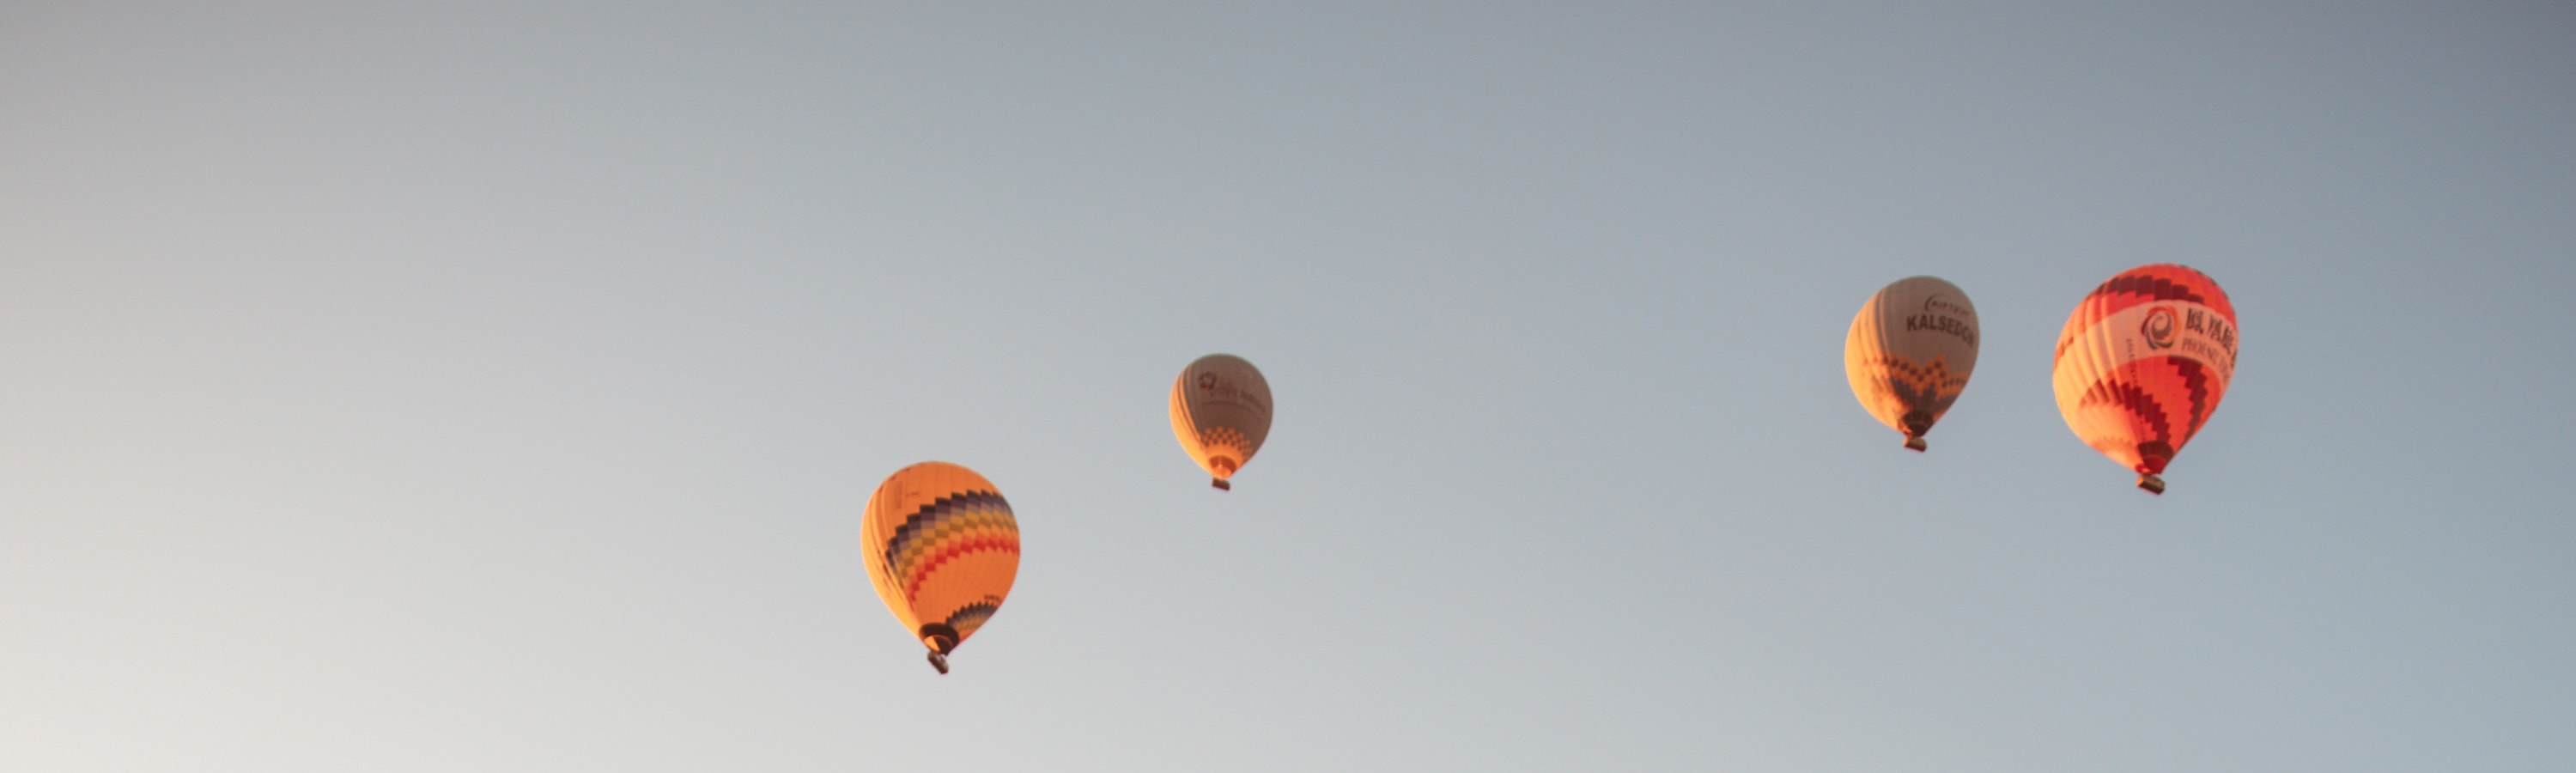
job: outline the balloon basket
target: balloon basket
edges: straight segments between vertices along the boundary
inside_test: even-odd
[[[1231,487],[1230,481],[1222,478],[1212,478],[1212,487],[1219,490],[1230,491]]]
[[[1928,448],[1928,444],[1921,436],[1909,436],[1904,443],[1904,447],[1917,452],[1925,452]]]
[[[944,675],[949,673],[949,666],[946,657],[940,653],[936,652],[932,652],[928,654],[928,660],[940,674]]]
[[[2138,480],[2138,487],[2152,494],[2160,495],[2166,491],[2166,483],[2156,474],[2141,474]]]

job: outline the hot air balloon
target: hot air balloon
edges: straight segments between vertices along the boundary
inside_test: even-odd
[[[1893,282],[1869,298],[1854,319],[1846,340],[1846,373],[1854,393],[1870,415],[1906,436],[1905,447],[1918,451],[1928,448],[1923,436],[1958,397],[1970,377],[1978,354],[1980,330],[1974,306],[1959,288],[1937,277],[1916,276]]]
[[[1182,447],[1213,476],[1212,485],[1219,490],[1230,490],[1230,477],[1257,452],[1265,439],[1272,420],[1272,397],[1263,375],[1249,362],[1229,354],[1212,354],[1192,362],[1178,377],[1171,392],[1170,411],[1173,428]]]
[[[2124,271],[2093,290],[2073,311],[2056,345],[2053,381],[2057,403],[2070,429],[2092,448],[2139,473],[2138,487],[2160,495],[2166,488],[2160,474],[2174,455],[2204,426],[2229,387],[2237,352],[2236,317],[2229,298],[2213,280],[2181,264],[2152,264]]]
[[[916,464],[895,472],[877,488],[866,507],[862,538],[867,550],[865,563],[876,590],[898,621],[930,650],[928,660],[942,674],[948,673],[947,655],[979,629],[999,609],[1014,581],[1020,554],[1019,535],[1011,509],[989,480],[962,466],[936,461]]]

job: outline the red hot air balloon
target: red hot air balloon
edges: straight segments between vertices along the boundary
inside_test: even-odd
[[[2206,424],[2231,383],[2238,342],[2235,311],[2225,292],[2203,273],[2177,264],[2152,264],[2122,272],[2093,290],[2074,310],[2056,345],[2053,381],[2058,408],[2074,433],[2097,451],[2139,473],[2139,487],[2160,495],[2166,486],[2160,475],[2173,456]]]

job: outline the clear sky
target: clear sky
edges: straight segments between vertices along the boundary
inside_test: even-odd
[[[2576,8],[2563,3],[1441,4],[19,3],[0,4],[0,769],[15,771],[911,770],[2552,771],[2576,770],[2576,407]],[[2224,284],[2239,310],[2243,359],[2224,404],[2150,497],[2063,427],[2049,390],[2050,344],[2080,296],[2125,267],[2185,262]],[[871,593],[857,514],[884,475],[934,458],[992,478],[1017,510],[1026,544],[1017,590],[941,678]],[[1985,332],[1975,379],[1918,456],[1860,409],[1840,371],[1849,318],[1878,286],[1915,273],[1946,277],[1975,299]],[[1165,393],[1186,362],[1219,351],[1258,363],[1276,393],[1277,424],[1230,494],[1212,490],[1169,432]]]

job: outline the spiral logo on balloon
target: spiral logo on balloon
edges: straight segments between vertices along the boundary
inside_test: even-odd
[[[2178,324],[2178,317],[2169,306],[2157,306],[2150,310],[2141,326],[2141,331],[2150,347],[2156,349],[2170,348],[2174,345]]]

